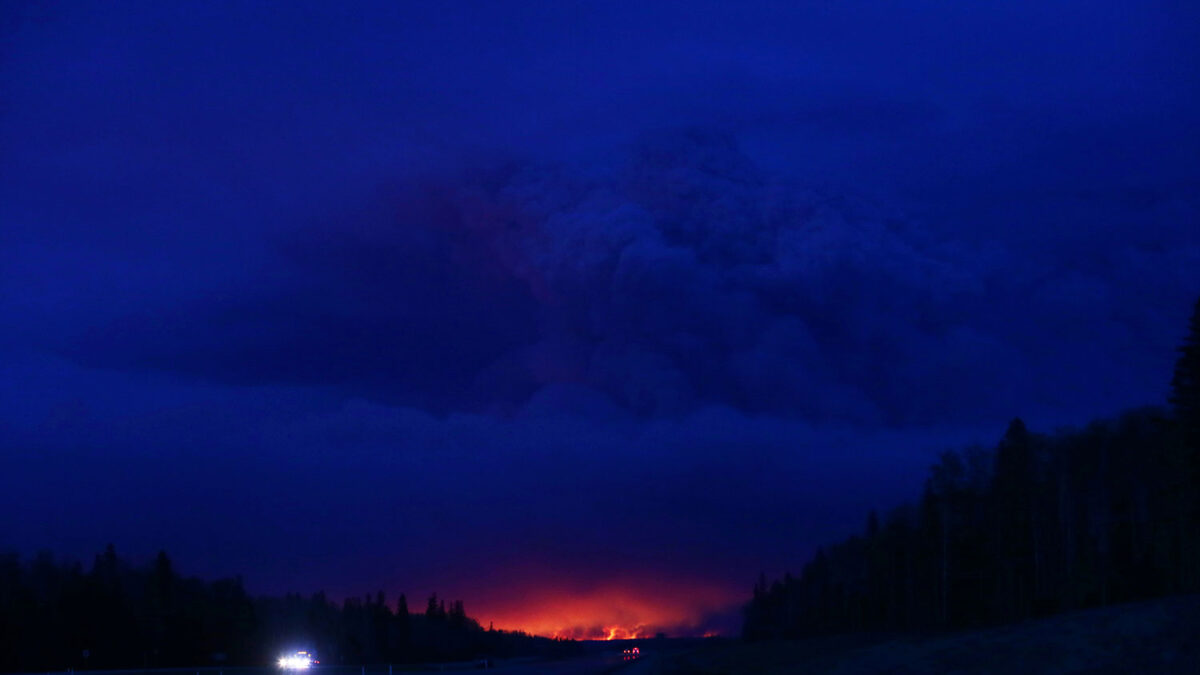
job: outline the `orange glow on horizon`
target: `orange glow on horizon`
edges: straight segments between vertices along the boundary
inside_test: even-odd
[[[579,638],[579,630],[575,628],[565,631],[559,631],[549,637],[567,639],[598,639],[607,641],[618,640],[643,639],[653,637],[654,633],[647,630],[645,626],[626,627],[613,625],[602,628],[603,636]]]
[[[493,622],[496,629],[515,630],[550,638],[602,640],[647,639],[660,632],[673,636],[715,635],[716,631],[704,621],[714,614],[728,611],[745,600],[740,593],[708,584],[660,580],[640,582],[615,582],[601,587],[584,590],[539,587],[504,598],[496,598],[477,604],[477,615],[485,626]]]

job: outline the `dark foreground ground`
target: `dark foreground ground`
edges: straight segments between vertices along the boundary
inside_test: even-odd
[[[1105,674],[1132,673],[1200,674],[1200,594],[1078,612],[996,628],[920,637],[851,637],[814,639],[805,641],[745,644],[731,642],[704,645],[690,650],[653,653],[621,670],[624,675],[741,674],[803,673],[848,675],[873,674],[1013,673],[1019,675],[1071,673]]]
[[[861,675],[883,673],[895,675],[954,674],[1133,674],[1200,675],[1200,594],[1071,613],[997,628],[924,636],[842,636],[797,641],[745,644],[735,640],[697,639],[629,641],[622,643],[586,643],[583,656],[558,660],[527,658],[496,661],[490,671],[511,675],[764,675],[790,673],[822,675]],[[418,672],[477,671],[482,664],[476,661],[418,666],[322,666],[309,671],[310,675],[405,675]],[[280,675],[277,668],[263,667],[109,671],[77,671],[76,675]],[[621,649],[640,646],[639,658],[624,656]],[[58,671],[44,675],[65,675]]]

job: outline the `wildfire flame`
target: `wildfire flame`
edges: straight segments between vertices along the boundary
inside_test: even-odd
[[[618,625],[609,625],[597,630],[590,631],[578,628],[555,630],[551,636],[556,639],[596,639],[608,641],[615,640],[646,639],[654,634],[644,626],[640,625],[632,628]]]
[[[603,628],[604,635],[599,638],[607,641],[616,640],[643,639],[651,637],[651,633],[643,626],[639,625],[632,628],[616,625],[610,625]],[[574,631],[574,636],[578,638],[578,631]],[[564,635],[561,637],[568,637]]]
[[[489,619],[494,619],[496,627],[562,639],[607,640],[649,639],[660,631],[675,635],[700,634],[703,630],[698,624],[707,613],[738,601],[741,597],[725,589],[700,585],[663,589],[660,584],[637,588],[640,584],[622,584],[583,591],[563,590],[525,593],[523,597],[487,608],[480,614]]]

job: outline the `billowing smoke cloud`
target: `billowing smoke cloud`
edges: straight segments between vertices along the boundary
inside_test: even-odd
[[[1177,277],[1199,249],[1183,232],[1171,238],[1186,245],[1163,253],[1160,237],[1130,251],[1101,240],[1096,260],[1057,269],[1064,251],[1080,252],[1078,242],[1042,250],[1043,261],[993,242],[958,243],[868,203],[825,195],[763,175],[725,135],[692,131],[655,136],[635,146],[624,166],[597,176],[563,167],[515,164],[453,176],[416,180],[380,197],[368,208],[322,219],[280,238],[281,271],[265,278],[262,287],[115,324],[79,343],[77,351],[93,358],[244,383],[286,383],[343,388],[357,395],[444,412],[456,410],[512,414],[529,405],[626,411],[638,416],[675,416],[708,404],[821,421],[898,424],[1009,417],[1029,402],[1056,403],[1055,374],[1080,372],[1080,359],[1059,350],[1047,357],[1037,338],[1045,321],[1065,330],[1093,329],[1125,278],[1139,276],[1150,293],[1187,286],[1146,268],[1169,254]],[[1146,318],[1134,302],[1116,303],[1136,315],[1115,318],[1135,325]]]
[[[678,418],[613,420],[538,414],[536,401],[513,420],[465,413],[438,417],[416,409],[355,401],[333,408],[276,390],[175,384],[157,389],[155,400],[137,401],[138,378],[92,370],[86,380],[108,397],[60,411],[29,430],[0,429],[0,442],[15,451],[0,479],[0,509],[15,516],[6,537],[30,550],[53,544],[59,552],[87,561],[110,540],[127,553],[150,558],[158,549],[167,549],[188,575],[243,575],[253,593],[325,592],[338,600],[384,589],[392,599],[404,591],[411,606],[420,607],[430,593],[465,601],[469,614],[497,627],[576,636],[668,634],[737,633],[740,607],[760,570],[774,575],[797,569],[820,544],[861,528],[870,508],[884,509],[916,495],[925,469],[938,448],[955,447],[979,435],[976,430],[905,431],[816,428],[803,421],[744,415],[727,408],[704,408]]]
[[[242,574],[255,592],[406,593],[415,606],[435,590],[486,621],[586,636],[639,628],[705,632],[715,605],[745,600],[756,575],[796,571],[818,546],[862,528],[866,514],[913,497],[938,449],[995,440],[1015,414],[1040,431],[1164,399],[1177,346],[1200,285],[1196,3],[1143,3],[1105,12],[1084,3],[841,3],[835,8],[748,2],[697,13],[655,2],[583,12],[559,2],[517,11],[495,2],[448,14],[439,4],[387,3],[387,12],[327,3],[261,12],[196,11],[180,3],[72,4],[0,29],[5,106],[0,112],[0,373],[0,443],[7,461],[0,475],[1,546],[61,551],[87,561],[109,541],[135,555],[167,549],[187,574]],[[639,133],[690,126],[706,131]]]

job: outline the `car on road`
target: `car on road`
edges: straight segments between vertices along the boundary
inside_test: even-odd
[[[304,670],[309,668],[313,665],[319,663],[315,658],[314,654],[304,650],[300,650],[287,655],[281,656],[278,660],[278,665],[281,669],[288,670]]]

